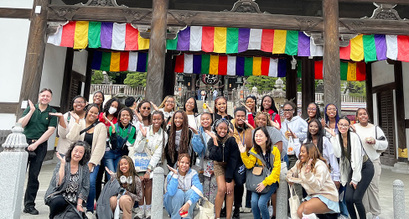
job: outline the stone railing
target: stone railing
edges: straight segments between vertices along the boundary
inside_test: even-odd
[[[136,96],[145,96],[145,89],[144,87],[140,87],[132,88],[132,87],[128,85],[115,84],[109,85],[111,84],[91,84],[90,93],[92,94],[96,91],[101,91],[106,95],[111,95],[113,96],[117,94],[121,93],[125,95]]]
[[[0,153],[4,148],[2,146],[4,142],[5,142],[7,137],[12,131],[10,130],[0,130]]]

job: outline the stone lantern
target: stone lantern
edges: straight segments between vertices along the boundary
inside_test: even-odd
[[[26,141],[26,137],[23,133],[23,129],[20,123],[17,123],[12,129],[12,133],[8,135],[4,144],[2,145],[4,149],[0,154],[0,189],[0,205],[2,209],[0,212],[0,218],[20,218],[24,184],[28,157],[28,153],[24,150],[28,145]]]

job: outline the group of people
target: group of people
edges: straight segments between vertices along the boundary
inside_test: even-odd
[[[175,97],[167,95],[159,106],[147,100],[136,101],[133,97],[128,97],[123,105],[116,97],[106,101],[101,91],[94,93],[92,103],[88,103],[83,96],[73,98],[71,110],[65,114],[59,113],[49,106],[52,96],[51,89],[40,90],[38,105],[30,102],[20,121],[27,137],[29,157],[29,175],[24,202],[24,213],[38,214],[34,202],[39,186],[38,177],[47,149],[47,141],[57,127],[59,139],[55,154],[59,161],[55,169],[44,201],[50,208],[50,218],[94,218],[113,218],[121,209],[123,218],[147,218],[151,218],[152,188],[152,172],[157,165],[165,168],[164,206],[171,218],[193,218],[193,210],[202,195],[214,204],[215,217],[240,218],[240,211],[251,209],[254,218],[275,218],[276,192],[279,186],[281,170],[288,167],[287,180],[303,200],[297,211],[298,217],[338,217],[365,218],[366,212],[371,212],[375,219],[380,214],[379,195],[380,162],[378,157],[388,144],[382,129],[369,123],[368,111],[362,108],[357,110],[357,123],[352,124],[347,117],[341,117],[334,103],[326,105],[323,120],[318,105],[314,103],[308,104],[308,116],[305,120],[296,114],[296,105],[290,101],[283,103],[283,121],[273,99],[267,95],[263,97],[259,108],[256,96],[248,96],[241,105],[235,107],[233,116],[228,115],[227,100],[222,96],[215,98],[213,110],[206,105],[207,111],[199,114],[196,99],[192,97],[186,100],[182,109],[176,109]],[[245,206],[241,206],[245,194]]]

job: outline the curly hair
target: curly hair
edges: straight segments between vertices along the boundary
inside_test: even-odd
[[[137,110],[138,113],[140,113],[140,110],[142,106],[144,103],[148,103],[150,106],[151,107],[151,105],[150,101],[149,101],[145,99],[143,99],[138,105],[136,110]],[[152,124],[151,118],[151,114],[147,117],[149,125]],[[144,120],[146,117],[144,118],[145,117],[141,115]],[[151,111],[151,110],[150,108],[150,113]]]
[[[173,160],[176,152],[176,144],[175,140],[176,136],[176,130],[177,128],[174,121],[177,114],[182,114],[183,120],[181,133],[179,145],[179,153],[188,153],[189,145],[189,131],[188,118],[186,112],[181,110],[177,110],[172,117],[168,143],[168,151],[162,154],[164,155],[167,153],[169,153],[172,162],[176,162]]]
[[[79,162],[80,165],[86,165],[90,159],[91,155],[91,151],[90,146],[87,142],[83,141],[76,141],[71,144],[68,150],[65,155],[65,158],[66,162],[70,162],[71,161],[71,157],[73,149],[77,146],[81,146],[84,147],[84,154],[82,158]]]
[[[266,117],[267,121],[267,126],[272,126],[270,119],[270,115],[266,112],[260,111],[261,112],[257,112],[255,119],[256,125],[257,127],[257,121],[259,117],[260,116],[264,115]]]
[[[136,172],[134,163],[132,159],[128,156],[127,155],[123,155],[119,161],[117,165],[117,179],[119,183],[120,181],[120,177],[125,174],[120,170],[120,166],[121,160],[125,159],[128,163],[129,167],[129,175],[132,179],[132,183],[130,185],[126,184],[126,190],[134,194],[136,194],[136,187],[135,176],[137,176],[137,172]]]
[[[115,98],[112,98],[106,102],[104,106],[103,112],[105,112],[107,117],[109,114],[109,108],[110,108],[112,103],[115,102],[119,103],[118,104],[118,107],[116,111],[113,115],[114,115],[114,117],[118,118],[118,114],[122,107],[122,106],[119,100]]]
[[[262,150],[260,146],[260,145],[257,144],[255,140],[255,135],[257,131],[261,130],[265,135],[267,139],[266,144],[266,151],[267,153],[271,153],[272,147],[272,142],[269,134],[266,128],[264,127],[258,127],[254,130],[253,139],[253,146],[256,153],[261,155],[262,154]]]
[[[323,161],[327,166],[330,171],[330,169],[328,166],[326,159],[322,157],[322,156],[318,149],[314,144],[310,143],[304,143],[300,148],[300,152],[302,147],[305,147],[307,152],[308,158],[305,162],[302,162],[300,161],[297,167],[300,169],[306,164],[308,163],[310,159],[312,160],[311,165],[312,169],[310,170],[313,172],[315,172],[315,166],[317,159],[319,159]]]

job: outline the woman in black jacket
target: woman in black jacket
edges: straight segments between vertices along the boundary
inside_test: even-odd
[[[216,218],[220,218],[220,214],[223,202],[226,194],[226,218],[231,218],[232,209],[234,198],[234,182],[233,178],[234,174],[238,167],[237,165],[240,155],[237,144],[234,137],[229,136],[229,121],[225,119],[217,120],[214,127],[216,134],[206,130],[206,132],[212,139],[208,143],[209,156],[214,162],[214,171],[216,178],[218,188],[216,197],[215,202],[215,208]]]

